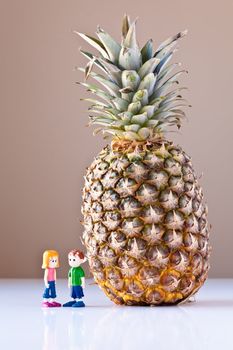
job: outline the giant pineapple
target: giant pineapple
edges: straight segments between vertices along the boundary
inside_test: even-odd
[[[186,30],[164,41],[154,53],[151,39],[140,50],[136,38],[135,21],[131,23],[126,14],[123,19],[121,44],[117,43],[110,35],[101,28],[97,28],[98,39],[81,33],[77,33],[96,49],[96,53],[90,53],[80,49],[81,53],[89,60],[85,68],[78,68],[85,74],[85,80],[81,84],[97,97],[84,99],[90,102],[90,124],[99,124],[95,132],[101,132],[112,137],[111,143],[101,151],[87,170],[83,192],[83,203],[82,207],[84,231],[83,240],[87,249],[89,264],[95,280],[108,297],[117,304],[138,305],[150,305],[177,304],[186,300],[196,293],[206,279],[209,266],[209,226],[207,222],[207,207],[203,200],[203,194],[194,171],[190,158],[183,150],[165,137],[168,128],[174,126],[179,128],[185,116],[183,109],[188,104],[181,94],[184,88],[177,86],[179,76],[185,71],[176,69],[179,65],[170,61],[175,51],[178,40],[185,35]],[[92,77],[98,84],[89,83]],[[98,72],[93,71],[94,66],[98,68]]]

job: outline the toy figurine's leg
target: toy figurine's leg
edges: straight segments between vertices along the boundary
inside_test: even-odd
[[[76,302],[76,295],[74,294],[74,290],[73,286],[71,286],[70,291],[71,298],[74,299],[70,301],[65,303],[64,305],[63,303],[63,307],[72,307]]]
[[[51,304],[49,301],[50,301],[50,284],[48,288],[45,288],[44,295],[43,293],[43,298],[42,307],[48,308],[53,306]]]
[[[83,290],[81,286],[75,286],[74,288],[76,289],[74,290],[76,295],[76,298],[78,299],[80,299],[71,306],[73,307],[85,307],[85,305],[83,301],[82,302],[81,298],[84,297]]]
[[[55,283],[54,281],[51,285],[51,303],[50,303],[52,307],[61,307],[61,304],[55,301],[56,296],[57,298],[56,292]]]

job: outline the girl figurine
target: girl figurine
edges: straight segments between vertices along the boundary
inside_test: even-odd
[[[55,286],[56,282],[56,268],[59,267],[59,260],[58,252],[54,250],[46,250],[43,254],[43,261],[42,268],[45,269],[44,277],[45,289],[43,296],[43,301],[42,306],[47,308],[52,307],[61,307],[61,304],[55,301],[56,295],[56,290]]]

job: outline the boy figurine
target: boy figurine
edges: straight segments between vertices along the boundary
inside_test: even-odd
[[[68,288],[70,288],[71,296],[72,300],[62,305],[65,307],[84,307],[85,305],[83,301],[82,300],[76,301],[76,299],[80,299],[84,296],[83,289],[85,286],[85,275],[84,271],[80,265],[84,263],[86,260],[86,256],[85,258],[84,253],[79,250],[75,249],[75,250],[70,251],[68,255],[68,260],[69,264],[71,267],[68,274]]]

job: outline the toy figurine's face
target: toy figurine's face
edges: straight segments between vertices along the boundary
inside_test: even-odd
[[[50,257],[49,260],[49,268],[56,268],[58,263],[58,259],[57,256],[53,256],[55,257]]]
[[[68,257],[69,265],[72,267],[77,267],[81,265],[85,260],[86,259],[79,259],[81,258],[77,255],[75,256],[73,255],[69,255]]]

